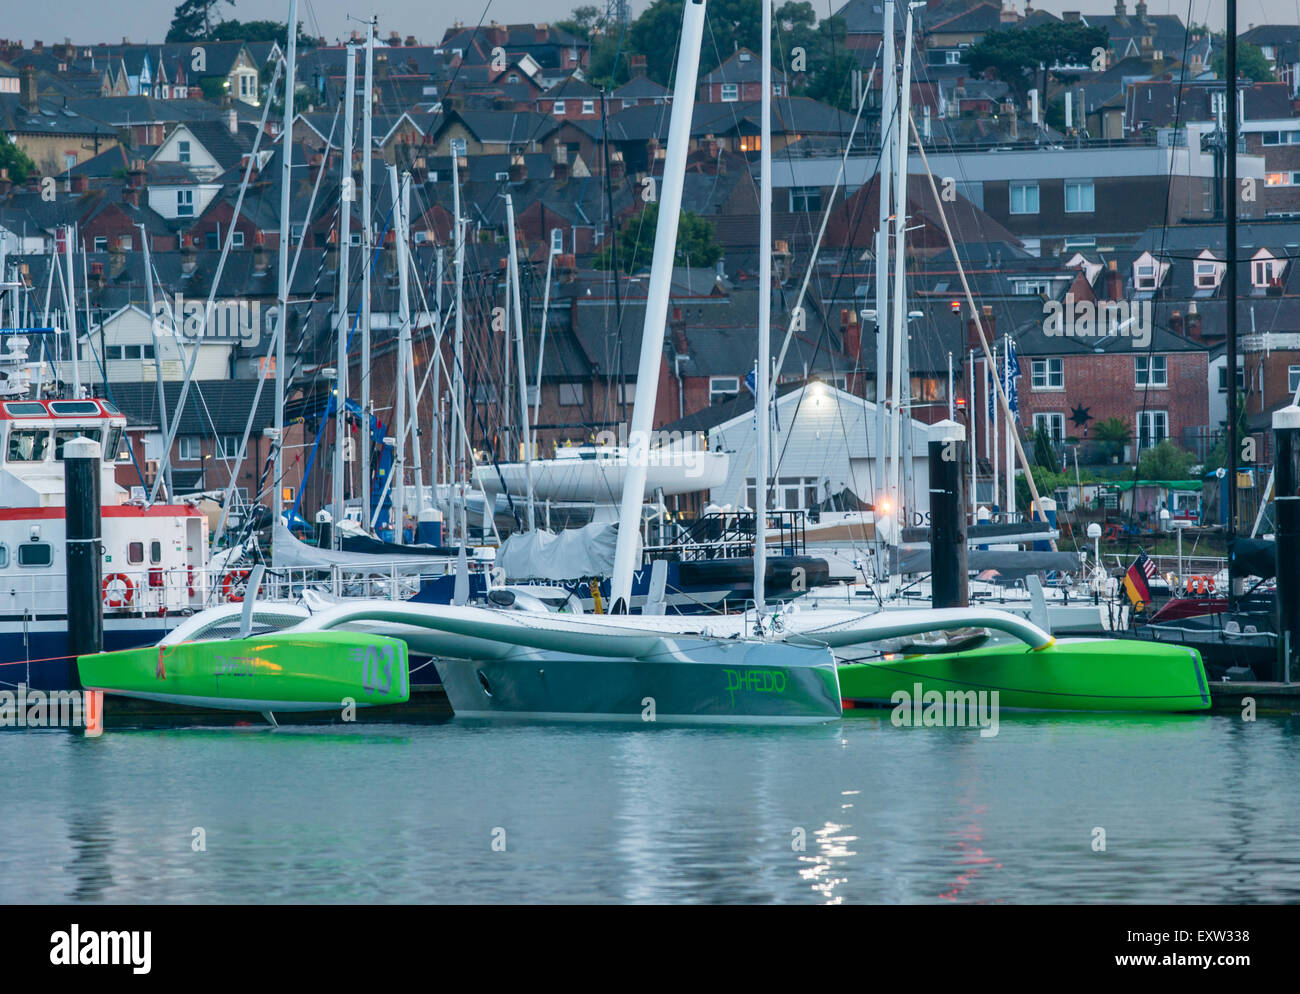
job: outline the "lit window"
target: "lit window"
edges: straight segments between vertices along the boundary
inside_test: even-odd
[[[757,152],[761,150],[761,143],[760,136],[756,135],[742,136],[740,140],[740,151],[745,152]]]

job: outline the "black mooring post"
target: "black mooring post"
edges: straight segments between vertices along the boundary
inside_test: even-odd
[[[101,533],[100,443],[87,438],[79,437],[66,442],[63,449],[65,474],[68,647],[67,684],[69,689],[81,689],[76,656],[100,652],[103,648]]]
[[[953,420],[944,420],[930,426],[928,436],[932,602],[933,608],[966,607],[969,603],[967,565],[968,561],[965,484],[966,448],[964,427]]]
[[[1274,678],[1288,682],[1300,675],[1300,669],[1293,665],[1300,647],[1300,407],[1291,405],[1273,413],[1275,486],[1275,544],[1278,618],[1278,670]]]

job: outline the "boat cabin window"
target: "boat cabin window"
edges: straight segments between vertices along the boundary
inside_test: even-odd
[[[51,543],[30,542],[18,545],[18,566],[23,567],[47,567],[51,565],[53,560]]]
[[[162,559],[162,547],[160,541],[155,540],[150,543],[150,562],[155,565],[161,563]]]
[[[103,450],[103,459],[112,462],[117,462],[129,457],[128,453],[124,452],[122,445],[122,429],[118,427],[111,427],[108,434],[108,441]]]
[[[9,550],[7,544],[0,543],[0,569],[9,567]]]
[[[73,427],[56,429],[55,434],[55,461],[62,461],[64,447],[67,442],[79,437],[84,437],[97,442],[102,441],[102,428],[82,428]],[[110,461],[114,459],[116,454],[106,449],[103,452],[103,458]]]
[[[50,409],[54,414],[63,416],[74,415],[92,415],[97,416],[101,413],[97,404],[91,401],[55,401],[50,404]]]
[[[143,542],[132,542],[128,544],[127,557],[128,563],[133,565],[143,563],[144,557],[144,547]]]
[[[9,434],[7,461],[12,462],[43,462],[46,458],[49,448],[49,430],[40,428],[13,428]]]
[[[33,416],[44,417],[47,413],[43,404],[36,402],[10,402],[5,405],[5,410],[11,417],[29,417]]]

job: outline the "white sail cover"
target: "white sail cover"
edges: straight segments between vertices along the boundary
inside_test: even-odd
[[[380,574],[388,574],[394,571],[399,574],[419,573],[428,569],[432,562],[443,566],[449,561],[446,556],[431,557],[413,556],[391,557],[321,548],[305,543],[296,538],[282,522],[276,522],[273,528],[272,561],[276,568],[328,568],[338,566],[353,571],[371,570]]]
[[[611,522],[594,522],[580,528],[565,529],[555,534],[542,529],[512,534],[501,544],[496,557],[496,565],[504,571],[507,580],[544,580],[560,581],[595,576],[608,576],[613,568],[617,541],[618,525]],[[641,556],[638,537],[637,560]]]

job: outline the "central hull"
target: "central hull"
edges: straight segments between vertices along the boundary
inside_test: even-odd
[[[1115,640],[1060,640],[1037,650],[1021,645],[1001,645],[945,654],[895,655],[878,660],[840,664],[840,681],[846,704],[888,705],[898,693],[914,696],[918,684],[923,692],[998,692],[998,707],[1024,710],[1182,712],[1209,710],[1210,700],[1205,671],[1198,651],[1178,646],[1144,646],[1141,654],[1133,652],[1133,644]]]
[[[666,650],[656,657],[613,659],[545,651],[524,651],[507,658],[490,660],[438,659],[436,664],[453,710],[459,717],[690,724],[817,724],[835,720],[841,716],[841,694],[833,659],[828,651],[798,648],[775,643],[743,643],[707,642]]]

